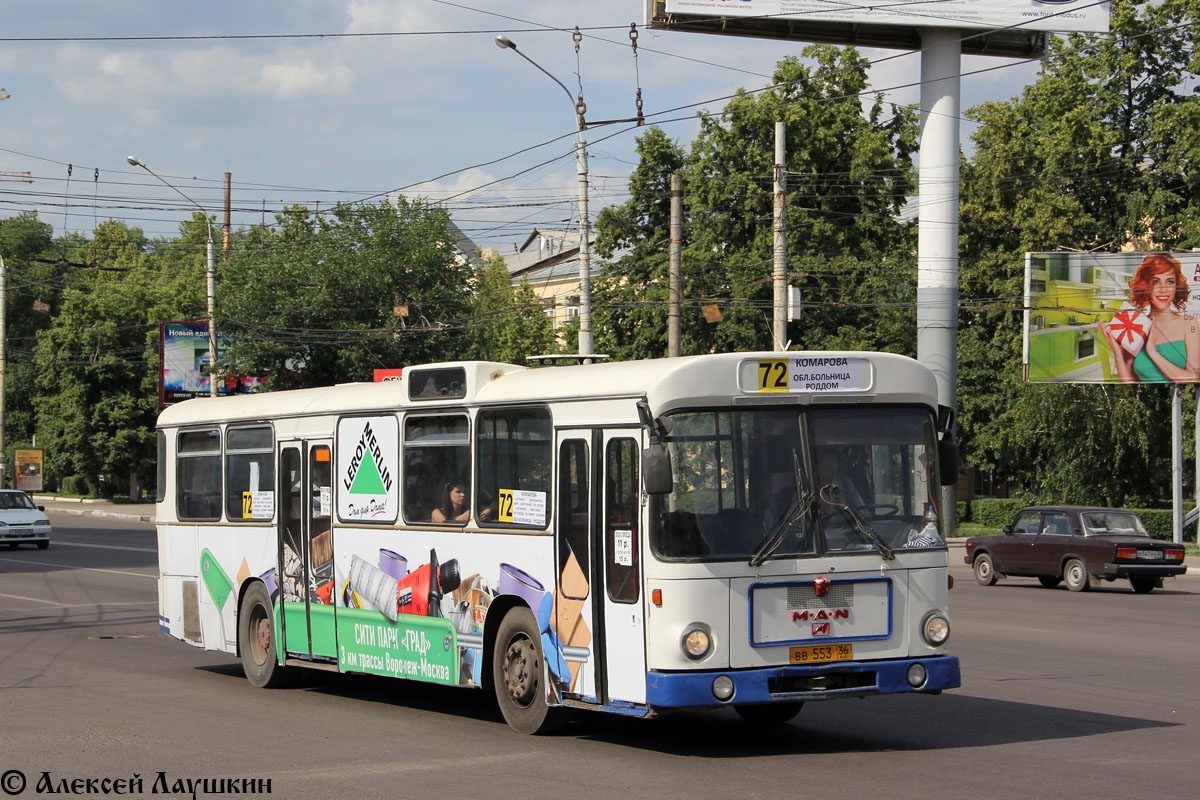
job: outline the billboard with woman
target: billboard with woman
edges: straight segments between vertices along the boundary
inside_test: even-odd
[[[1094,383],[1194,383],[1200,381],[1200,253],[1109,253],[1099,254],[1056,252],[1026,254],[1024,363],[1027,382]]]

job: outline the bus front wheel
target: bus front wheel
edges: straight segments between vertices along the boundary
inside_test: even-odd
[[[277,645],[271,599],[263,583],[257,582],[247,590],[242,603],[238,619],[239,648],[244,672],[249,682],[257,688],[271,688],[283,686],[292,673],[278,663]]]
[[[540,633],[535,618],[527,607],[512,608],[503,618],[497,632],[492,655],[494,688],[499,707],[508,725],[520,734],[551,733],[561,729],[567,721],[567,709],[549,707],[546,699],[545,672]]]

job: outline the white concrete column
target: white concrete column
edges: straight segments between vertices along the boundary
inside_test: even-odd
[[[917,331],[918,359],[935,373],[940,404],[956,409],[956,386],[959,184],[959,127],[961,52],[961,32],[951,29],[927,29],[922,32],[920,112]],[[943,514],[953,527],[956,497],[955,486],[943,488]]]

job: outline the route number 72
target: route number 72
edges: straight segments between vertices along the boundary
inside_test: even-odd
[[[758,390],[763,393],[789,392],[789,374],[788,363],[786,359],[778,360],[759,360],[758,365]]]

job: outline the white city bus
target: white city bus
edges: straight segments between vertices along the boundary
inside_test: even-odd
[[[280,686],[301,667],[392,676],[493,690],[512,728],[532,733],[558,725],[571,708],[649,717],[674,710],[730,706],[749,721],[778,722],[792,718],[804,701],[905,692],[936,693],[959,685],[958,660],[949,654],[947,511],[940,508],[940,485],[956,474],[950,415],[937,405],[935,379],[925,367],[901,355],[849,353],[731,353],[648,361],[531,368],[480,361],[406,367],[400,380],[182,402],[163,411],[158,423],[159,477],[160,629],[204,649],[238,654],[254,686]]]

